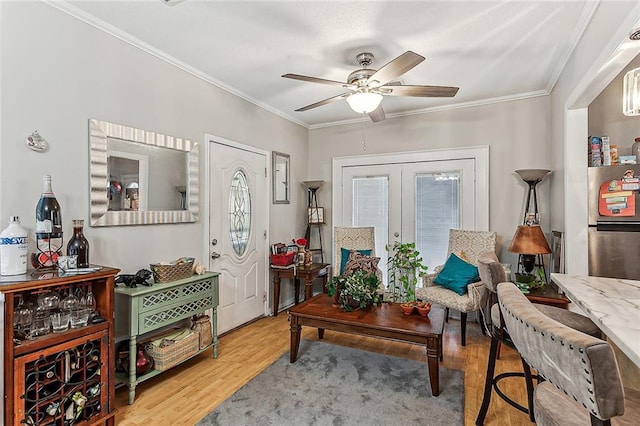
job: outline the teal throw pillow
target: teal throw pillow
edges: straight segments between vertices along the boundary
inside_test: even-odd
[[[349,259],[349,256],[351,249],[343,248],[341,248],[340,267],[340,275],[344,275],[346,265]],[[371,249],[359,249],[357,250],[353,250],[363,255],[370,256],[372,251]]]
[[[434,283],[451,290],[460,295],[464,295],[467,291],[467,285],[480,279],[478,269],[477,267],[461,259],[456,254],[452,253],[447,260],[443,268],[433,281]]]

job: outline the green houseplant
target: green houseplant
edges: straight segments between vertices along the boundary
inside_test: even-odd
[[[350,276],[345,276],[341,275],[333,277],[327,284],[327,292],[330,297],[336,297],[336,303],[345,311],[349,312],[355,309],[366,308],[375,305],[381,301],[381,296],[378,291],[380,286],[380,280],[375,274],[362,271],[356,271]]]
[[[391,301],[410,302],[415,301],[415,289],[419,277],[425,276],[428,267],[422,263],[423,260],[419,252],[415,247],[415,243],[401,243],[396,240],[392,246],[386,245],[385,249],[390,253],[387,261],[388,269],[390,297]]]

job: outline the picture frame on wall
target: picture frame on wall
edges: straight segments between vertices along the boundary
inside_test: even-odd
[[[314,207],[312,208],[308,208],[308,223],[311,224],[323,224],[325,223],[324,214],[324,208],[322,207]]]
[[[563,233],[563,232],[558,231],[552,231],[552,250],[550,268],[550,273],[565,273],[564,260]]]

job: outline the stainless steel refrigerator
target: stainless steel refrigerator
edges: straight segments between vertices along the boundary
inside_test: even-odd
[[[589,213],[588,246],[589,260],[589,275],[602,277],[621,278],[640,280],[640,199],[639,195],[640,181],[640,165],[621,165],[617,166],[590,167],[588,171]]]

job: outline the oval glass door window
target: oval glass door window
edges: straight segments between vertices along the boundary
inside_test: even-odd
[[[235,173],[231,183],[229,192],[228,215],[230,238],[234,250],[238,256],[242,256],[245,252],[248,244],[251,228],[251,195],[249,189],[246,174],[241,170],[237,170]]]

